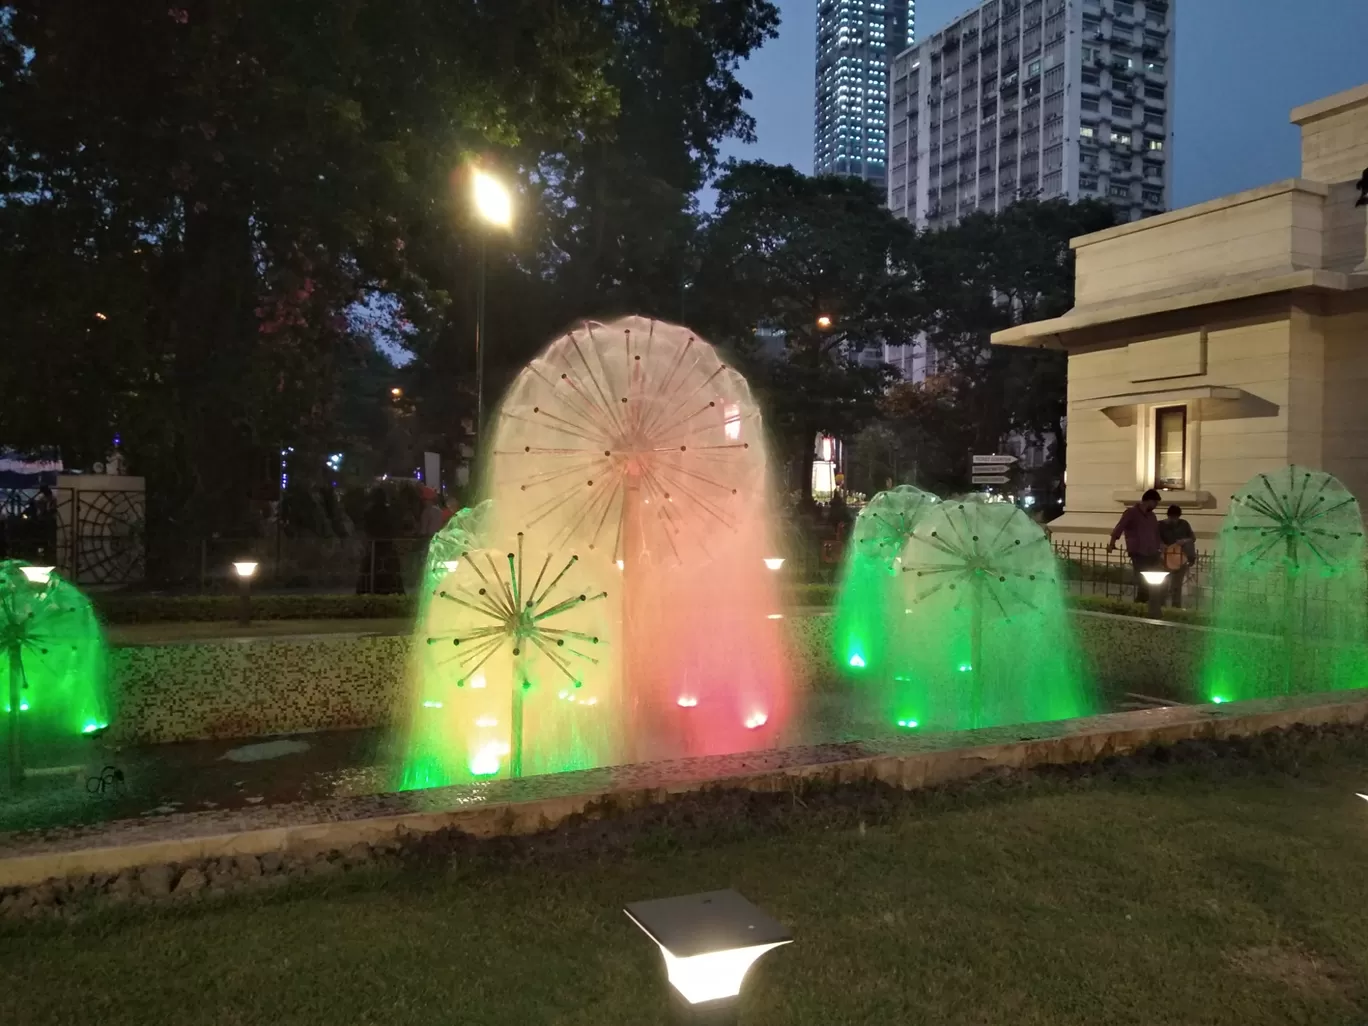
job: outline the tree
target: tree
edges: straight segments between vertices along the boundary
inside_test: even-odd
[[[918,236],[914,271],[927,306],[921,322],[936,371],[923,382],[898,385],[884,400],[884,408],[917,456],[926,486],[953,489],[967,485],[970,452],[994,452],[1003,439],[1015,433],[1036,444],[1050,435],[1061,439],[1065,402],[1065,360],[1060,353],[990,346],[990,334],[1013,325],[1061,315],[1073,305],[1074,261],[1069,239],[1113,224],[1113,210],[1102,202],[1028,201],[1016,203],[997,214],[972,213],[952,227]],[[1052,449],[1061,477],[1063,445]]]
[[[95,451],[117,429],[154,480],[164,517],[229,530],[241,517],[257,453],[326,430],[345,360],[338,353],[355,343],[346,311],[376,289],[402,295],[416,312],[443,305],[420,302],[446,283],[429,280],[432,264],[408,258],[406,243],[438,223],[450,248],[450,172],[486,146],[572,140],[579,125],[608,118],[617,104],[600,66],[613,41],[601,3],[555,0],[352,1],[319,5],[312,0],[91,4],[79,0],[9,0],[0,7],[0,133],[5,149],[0,181],[0,238],[27,291],[10,296],[4,387],[29,399],[6,407],[0,426],[5,438],[54,441],[70,452]]]
[[[876,402],[892,378],[888,367],[860,360],[862,350],[879,343],[910,341],[909,324],[919,307],[905,270],[915,236],[909,227],[893,217],[874,188],[859,180],[832,176],[808,177],[789,167],[752,162],[732,165],[717,183],[717,210],[702,232],[695,289],[701,311],[699,326],[709,337],[733,348],[744,362],[805,503],[809,501],[814,437],[820,432],[849,437],[877,413]],[[767,353],[761,338],[782,339],[777,351]]]

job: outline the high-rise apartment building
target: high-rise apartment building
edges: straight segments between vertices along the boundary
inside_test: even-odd
[[[1113,203],[1122,222],[1165,211],[1171,196],[1174,29],[1173,0],[988,0],[941,31],[895,56],[891,75],[889,207],[921,227],[942,227],[975,210],[996,211],[1021,198],[1097,198]]]
[[[817,18],[814,138],[814,173],[853,175],[884,187],[887,181],[889,68],[892,57],[912,43],[914,14],[912,0],[818,0]]]

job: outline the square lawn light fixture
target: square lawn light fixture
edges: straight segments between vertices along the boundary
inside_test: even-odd
[[[251,619],[250,596],[251,582],[256,573],[259,564],[254,561],[237,561],[232,564],[240,585],[240,603],[239,626],[250,626]]]
[[[720,1026],[737,1023],[739,993],[748,970],[764,953],[793,941],[791,932],[732,889],[627,904],[624,911],[661,949],[679,1022]]]
[[[29,583],[37,585],[47,585],[56,567],[48,566],[23,566],[20,571]]]
[[[1148,616],[1153,619],[1162,619],[1162,605],[1165,594],[1164,585],[1169,576],[1167,571],[1141,571],[1141,575],[1148,587]]]
[[[763,560],[766,567],[772,571],[777,571],[781,569],[784,564],[785,559],[781,557],[767,557]]]

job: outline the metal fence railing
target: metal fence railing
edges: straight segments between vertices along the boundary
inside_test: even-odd
[[[1082,542],[1054,542],[1054,551],[1059,562],[1066,591],[1070,594],[1118,599],[1133,599],[1136,591],[1135,573],[1128,554],[1121,547],[1109,552],[1105,544]],[[1195,610],[1209,610],[1212,604],[1217,575],[1214,558],[1209,554],[1199,554],[1197,562],[1184,572],[1181,589],[1182,605]]]
[[[1211,553],[1203,553],[1183,574],[1181,585],[1181,606],[1202,613],[1212,613],[1218,595],[1234,593],[1252,613],[1281,606],[1293,598],[1296,605],[1281,612],[1303,623],[1314,623],[1331,627],[1347,615],[1343,578],[1332,574],[1309,574],[1299,577],[1292,588],[1279,567],[1272,563],[1264,573],[1222,571]],[[1109,553],[1103,543],[1054,542],[1054,550],[1059,561],[1066,591],[1070,594],[1128,600],[1135,598],[1136,586],[1135,574],[1128,555],[1120,548]]]

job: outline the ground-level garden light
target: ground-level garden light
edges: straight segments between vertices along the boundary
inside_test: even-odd
[[[750,968],[764,953],[792,942],[792,933],[734,890],[725,890],[628,904],[623,911],[661,948],[678,1022],[723,1026],[738,1023],[740,990]]]
[[[1141,576],[1147,585],[1148,605],[1148,614],[1150,618],[1157,619],[1162,618],[1162,606],[1165,595],[1165,583],[1170,576],[1167,571],[1151,571],[1141,571]]]
[[[232,564],[239,581],[240,589],[240,603],[239,624],[244,627],[250,625],[251,619],[250,590],[252,581],[258,569],[258,563],[254,561],[237,561]]]

